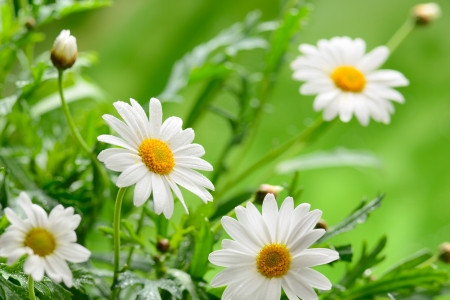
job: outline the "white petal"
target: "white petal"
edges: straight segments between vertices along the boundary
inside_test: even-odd
[[[212,287],[217,287],[221,286],[228,285],[234,282],[240,282],[246,279],[250,276],[255,276],[257,272],[255,267],[250,265],[245,266],[229,267],[220,272],[212,279],[211,284]]]
[[[279,278],[271,278],[269,281],[268,286],[268,290],[266,295],[266,299],[269,300],[279,300],[281,297],[281,279]]]
[[[143,132],[144,137],[149,138],[151,137],[150,130],[150,125],[145,112],[142,107],[138,102],[131,98],[130,97],[130,102],[133,108],[137,122],[138,122],[139,126]]]
[[[207,188],[211,190],[214,190],[214,186],[208,178],[198,172],[182,166],[177,166],[177,164],[171,173],[176,174],[184,177],[188,179],[192,182],[196,184]]]
[[[119,187],[126,187],[134,184],[141,180],[149,171],[144,164],[138,164],[130,167],[120,174],[121,175],[117,178],[116,185]]]
[[[409,85],[409,82],[407,78],[401,73],[397,71],[393,70],[377,70],[377,71],[370,73],[367,77],[367,81],[370,83],[378,83],[386,85],[392,87],[396,87],[405,86]]]
[[[156,98],[151,98],[149,106],[149,111],[150,132],[152,136],[152,137],[159,138],[160,136],[160,132],[162,121],[162,107],[160,101]]]
[[[108,149],[101,151],[97,158],[99,159],[99,161],[103,162],[105,161],[110,157],[117,154],[134,154],[138,153],[135,151],[131,151],[127,149],[115,148],[112,148]]]
[[[91,254],[91,253],[88,249],[83,246],[76,243],[70,243],[63,245],[59,246],[56,250],[56,254],[62,258],[70,262],[75,263],[79,263],[84,262],[88,260]]]
[[[291,290],[299,297],[303,300],[316,300],[319,298],[318,297],[316,293],[313,289],[312,287],[302,280],[299,276],[295,275],[295,273],[291,271],[290,271],[286,277],[285,275],[282,279],[282,286],[284,287],[286,286]]]
[[[357,68],[363,72],[369,72],[380,67],[387,59],[389,55],[389,49],[385,46],[379,46],[364,56],[358,64],[357,63]]]
[[[339,254],[335,251],[328,249],[313,248],[315,249],[307,249],[292,258],[291,266],[293,269],[311,267],[326,264],[333,261],[339,259]],[[329,251],[322,251],[327,250]]]
[[[125,141],[122,139],[112,135],[101,135],[96,139],[101,142],[109,143],[109,144],[122,147],[132,151],[137,154],[137,150]]]
[[[258,232],[259,235],[264,243],[264,244],[268,244],[272,242],[270,238],[270,232],[267,226],[259,212],[255,206],[250,202],[248,202],[246,206],[247,215],[249,219],[249,220],[254,226],[254,230]]]
[[[332,288],[332,284],[328,278],[319,272],[315,270],[308,268],[298,270],[294,271],[295,270],[291,271],[294,272],[298,274],[303,280],[313,287],[322,290],[329,290]]]
[[[30,225],[26,223],[20,218],[17,215],[14,211],[7,207],[6,209],[5,207],[4,213],[5,213],[7,218],[11,224],[15,226],[19,229],[24,232],[28,231],[30,229]]]
[[[367,101],[369,101],[365,98],[367,97],[361,96],[359,100],[355,102],[354,109],[355,115],[361,125],[366,126],[369,124],[370,116],[369,107],[368,109]]]
[[[248,234],[250,229],[242,226],[239,222],[234,219],[227,216],[223,216],[221,220],[222,225],[225,231],[237,242],[248,249],[251,252],[258,253],[264,245],[262,242],[257,239],[254,235]]]
[[[170,145],[171,150],[175,152],[179,147],[185,146],[189,144],[194,140],[195,134],[193,130],[194,129],[188,128],[178,133],[171,138],[169,142],[169,147]]]
[[[139,137],[134,134],[127,125],[115,117],[114,116],[105,114],[104,116],[103,114],[103,119],[108,123],[110,127],[116,131],[127,143],[136,148],[138,148],[140,144],[141,139],[140,141]]]
[[[180,118],[176,117],[170,117],[166,120],[165,120],[161,128],[160,135],[160,139],[165,142],[166,142],[170,141],[172,137],[173,137],[182,131],[182,121]]]
[[[339,110],[340,120],[343,122],[348,122],[351,120],[353,112],[353,102],[352,93],[343,93],[338,97],[337,101],[339,102]]]
[[[198,144],[189,144],[182,147],[177,148],[177,150],[175,151],[173,151],[174,156],[189,156],[202,157],[205,153],[204,147]]]
[[[213,166],[211,164],[204,160],[200,158],[189,156],[176,156],[174,157],[176,165],[178,165],[184,167],[198,170],[211,171],[213,170]]]
[[[291,220],[292,214],[294,210],[294,205],[293,198],[291,197],[287,197],[283,202],[280,209],[277,220],[276,242],[280,243],[284,243],[286,240],[289,234],[290,230]]]
[[[110,157],[105,161],[104,162],[106,167],[111,170],[119,172],[123,172],[124,171],[130,167],[137,165],[143,165],[141,157],[138,155],[130,153],[119,153],[121,154],[117,154]]]
[[[302,237],[305,233],[313,229],[322,216],[322,212],[319,210],[313,210],[300,219],[295,220],[295,215],[293,220],[292,227],[293,228],[298,229],[296,230],[292,230],[291,234],[288,238],[286,244],[290,247],[297,239]]]
[[[134,112],[134,109],[128,104],[122,101],[116,101],[113,105],[124,120],[130,129],[131,132],[138,137],[139,140],[143,140],[146,136],[145,135],[145,130],[142,128],[140,128],[138,121]]]
[[[166,190],[167,200],[165,204],[163,209],[163,213],[166,218],[166,219],[170,219],[172,217],[174,209],[174,202],[173,195],[168,182],[165,176],[161,176],[161,178],[164,184],[164,186]]]
[[[175,181],[169,176],[171,175],[165,175],[167,182],[169,185],[171,189],[175,194],[179,201],[180,201],[184,208],[186,213],[189,214],[189,212],[184,200],[182,193]]]
[[[378,95],[381,98],[383,98],[395,101],[400,103],[404,103],[406,101],[405,100],[402,94],[396,90],[393,89],[379,84],[372,84],[368,85],[367,90],[369,93],[373,93]]]
[[[299,238],[289,247],[291,252],[295,254],[300,252],[304,250],[309,247],[326,233],[324,229],[315,229],[304,234],[303,236]]]
[[[322,93],[318,94],[315,99],[313,105],[313,107],[315,111],[319,111],[323,109],[328,105],[334,100],[335,100],[338,95],[340,95],[341,91],[337,89],[332,89],[332,90]]]
[[[210,262],[218,266],[226,267],[250,265],[254,265],[256,259],[255,257],[242,252],[239,252],[231,250],[226,249],[224,250],[218,250],[211,253],[208,258]]]
[[[300,93],[303,95],[312,95],[326,92],[330,91],[334,89],[334,85],[330,78],[324,78],[320,80],[309,81],[304,84],[300,87]]]
[[[271,240],[275,240],[276,226],[277,219],[278,213],[278,208],[276,200],[273,194],[267,194],[264,199],[262,207],[262,216],[270,231],[271,235]]]
[[[156,214],[160,215],[163,211],[167,201],[169,201],[169,197],[167,194],[166,188],[161,175],[157,174],[154,174],[152,178],[153,197],[154,205],[154,209]]]
[[[140,206],[146,202],[150,196],[152,189],[152,179],[153,173],[149,172],[140,180],[140,181],[136,183],[133,198],[133,202],[135,206]]]
[[[37,255],[29,255],[24,264],[24,273],[32,276],[33,279],[38,282],[42,280],[44,275],[44,261]]]
[[[323,119],[326,121],[330,121],[332,120],[338,115],[339,111],[339,102],[335,100],[336,101],[331,101],[325,108],[323,112]]]
[[[205,189],[193,182],[182,173],[176,172],[175,168],[174,171],[170,174],[170,178],[177,184],[185,188],[193,193],[199,197],[206,203],[207,201],[211,201],[213,199],[211,194],[206,191]]]

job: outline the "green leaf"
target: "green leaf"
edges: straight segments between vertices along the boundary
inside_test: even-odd
[[[266,64],[266,68],[265,73],[270,74],[277,70],[281,64],[282,59],[284,54],[288,48],[291,40],[295,33],[299,32],[301,25],[301,21],[308,17],[310,9],[307,5],[299,9],[294,8],[290,10],[285,14],[284,19],[281,25],[274,31],[273,36],[270,43],[270,51],[267,52],[265,60]]]
[[[357,224],[361,224],[364,223],[371,212],[379,207],[385,195],[381,195],[368,203],[363,202],[363,206],[358,209],[338,224],[330,228],[322,238],[317,241],[317,245],[318,244],[322,243],[336,236],[349,231],[355,228]]]
[[[167,274],[175,279],[180,285],[182,289],[187,291],[191,296],[193,300],[199,300],[198,294],[197,294],[195,285],[190,275],[180,270],[174,269],[168,269]]]
[[[349,244],[350,245],[334,246],[330,248],[340,253],[339,254],[339,260],[341,261],[352,262],[353,254],[353,249],[351,245]]]
[[[344,294],[343,298],[347,300],[360,299],[371,299],[377,296],[384,296],[388,293],[403,295],[408,296],[414,293],[415,291],[420,292],[426,291],[432,295],[439,295],[444,286],[448,285],[449,275],[445,270],[437,270],[430,266],[426,266],[428,267],[405,270],[397,273],[392,273],[377,280],[369,282],[362,286],[351,290]]]
[[[163,299],[160,294],[159,289],[164,290],[168,292],[176,299],[182,299],[182,296],[180,286],[176,284],[176,282],[172,280],[163,278],[156,280],[149,280],[138,276],[130,271],[125,272],[120,274],[116,286],[117,288],[124,289],[132,287],[136,285],[140,285],[143,287],[139,287],[139,291],[136,295],[136,299],[147,300],[159,299]]]
[[[383,250],[386,244],[386,237],[382,237],[378,243],[374,248],[368,255],[366,252],[366,244],[364,243],[361,257],[353,268],[349,269],[339,284],[347,288],[348,289],[352,287],[356,282],[360,278],[361,278],[366,270],[378,264],[385,259],[383,257],[379,257],[380,252]]]
[[[99,8],[109,6],[112,2],[108,0],[87,0],[83,1],[69,0],[63,1],[57,1],[56,3],[40,7],[39,12],[38,20],[37,20],[39,24],[45,24],[53,21],[56,19],[60,19],[69,15],[80,12]]]
[[[95,281],[93,276],[92,275],[87,269],[82,268],[78,268],[76,269],[72,269],[73,279],[73,289],[74,287],[77,291],[78,290],[84,294],[86,294],[85,285],[95,285]]]
[[[401,272],[405,270],[408,270],[416,267],[430,259],[433,255],[430,251],[419,251],[419,252],[405,259],[392,267],[387,271],[385,272],[383,276],[385,276]]]
[[[324,168],[348,166],[355,167],[364,167],[381,168],[382,164],[381,160],[370,152],[357,150],[351,150],[343,148],[339,148],[331,151],[319,151],[304,155],[299,156],[279,163],[276,167],[276,173],[283,174],[298,171],[312,170]]]
[[[207,267],[209,262],[208,260],[208,256],[212,251],[213,246],[214,242],[214,235],[210,228],[210,224],[208,219],[205,217],[200,225],[200,230],[194,233],[194,250],[190,267],[189,272],[192,277],[200,279],[204,276],[208,269]]]
[[[18,98],[17,95],[13,95],[2,99],[0,99],[0,116],[4,116],[10,113],[12,109]]]

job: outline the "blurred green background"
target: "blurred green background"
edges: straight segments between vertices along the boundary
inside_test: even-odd
[[[350,149],[367,149],[383,160],[383,169],[333,168],[301,172],[300,178],[304,191],[301,202],[310,202],[313,208],[321,209],[328,224],[336,224],[357,205],[363,196],[373,198],[379,193],[385,193],[386,197],[380,209],[372,214],[369,221],[352,232],[332,240],[336,244],[352,243],[358,250],[363,240],[367,240],[371,247],[384,233],[388,236],[387,258],[381,269],[423,248],[435,250],[439,244],[450,239],[450,0],[439,0],[444,16],[428,27],[418,28],[402,43],[383,68],[400,70],[410,81],[410,86],[400,89],[406,99],[405,105],[395,105],[396,112],[388,126],[373,122],[367,127],[362,127],[354,120],[347,124],[337,122],[312,146],[305,149],[303,153],[344,147]],[[110,101],[127,100],[132,97],[144,104],[163,90],[174,62],[198,44],[208,41],[223,29],[243,19],[248,12],[257,9],[261,10],[264,21],[278,17],[280,9],[279,1],[273,0],[246,1],[230,0],[225,1],[201,0],[178,1],[172,0],[158,1],[154,0],[138,1],[116,0],[113,6],[95,11],[77,14],[43,29],[48,38],[38,47],[38,51],[48,50],[61,29],[69,29],[77,38],[79,51],[95,50],[99,55],[99,64],[88,70],[88,75],[107,92]],[[305,127],[318,114],[312,111],[312,97],[299,96],[298,90],[300,83],[292,80],[288,63],[298,55],[297,45],[301,42],[315,44],[319,39],[340,36],[360,37],[366,41],[368,50],[385,43],[407,18],[411,8],[421,1],[409,0],[318,0],[311,2],[314,7],[309,24],[299,35],[292,45],[270,98],[271,110],[266,114],[255,144],[246,160],[248,164],[267,151],[272,145],[283,141]],[[206,151],[205,160],[215,163],[226,138],[227,123],[215,115],[207,114],[196,126],[196,142],[204,145]],[[186,117],[198,92],[194,88],[185,92],[185,101],[181,103],[164,103],[165,118],[171,115]],[[271,177],[266,183],[279,184],[290,181],[291,175]],[[255,188],[266,178],[263,174],[249,180]],[[334,273],[328,266],[324,271],[337,280],[339,268]],[[187,202],[198,204],[198,199]]]

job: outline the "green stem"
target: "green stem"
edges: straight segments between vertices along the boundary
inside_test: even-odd
[[[69,110],[69,108],[65,100],[63,92],[63,88],[62,84],[63,78],[63,70],[58,70],[58,82],[59,90],[62,106],[62,108],[68,122],[70,128],[73,135],[77,140],[83,149],[90,155],[92,154],[90,148],[83,139],[80,134],[76,127]]]
[[[410,34],[415,27],[416,23],[410,18],[409,17],[406,21],[397,31],[386,44],[386,45],[390,51],[390,53],[393,53],[404,39]]]
[[[248,176],[262,167],[274,160],[297,143],[306,143],[313,133],[321,129],[326,124],[331,124],[329,123],[324,123],[323,117],[319,117],[313,124],[277,148],[273,149],[234,178],[228,181],[219,191],[228,191],[232,187],[236,185],[243,180]],[[216,198],[220,198],[224,192],[219,192],[216,196]]]
[[[111,287],[111,300],[116,299],[118,295],[119,289],[115,288],[120,271],[120,223],[121,209],[123,197],[125,192],[127,188],[125,187],[121,187],[118,192],[115,204],[113,230],[114,228],[114,272],[113,281]]]
[[[36,300],[36,298],[34,288],[34,281],[30,274],[28,277],[28,287],[29,299],[32,300]]]
[[[136,235],[139,235],[141,230],[142,229],[145,217],[145,209],[143,206],[140,218],[138,222],[138,225],[136,231]],[[131,264],[133,252],[134,252],[135,248],[133,245],[130,249],[127,260],[127,265],[130,266]]]
[[[427,260],[417,266],[417,268],[423,268],[429,266],[433,264],[437,261],[438,261],[439,257],[439,253],[436,253]]]

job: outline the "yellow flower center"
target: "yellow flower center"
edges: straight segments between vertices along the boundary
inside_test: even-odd
[[[173,154],[171,150],[167,144],[160,140],[151,138],[146,138],[141,144],[138,149],[138,152],[143,162],[147,167],[151,171],[158,174],[163,175],[167,174],[171,172],[175,164]]]
[[[32,228],[28,233],[25,240],[25,245],[33,250],[34,254],[41,256],[46,256],[53,253],[56,247],[56,242],[54,236],[49,232],[45,229],[41,228]]]
[[[361,92],[364,88],[366,84],[366,80],[364,74],[357,69],[353,67],[349,66],[342,66],[335,69],[331,76],[332,79],[337,87],[344,91],[351,92]]]
[[[276,277],[281,277],[287,274],[290,268],[292,258],[288,248],[283,244],[272,243],[265,246],[261,249],[256,259],[257,267],[259,272],[263,275],[269,278]]]

